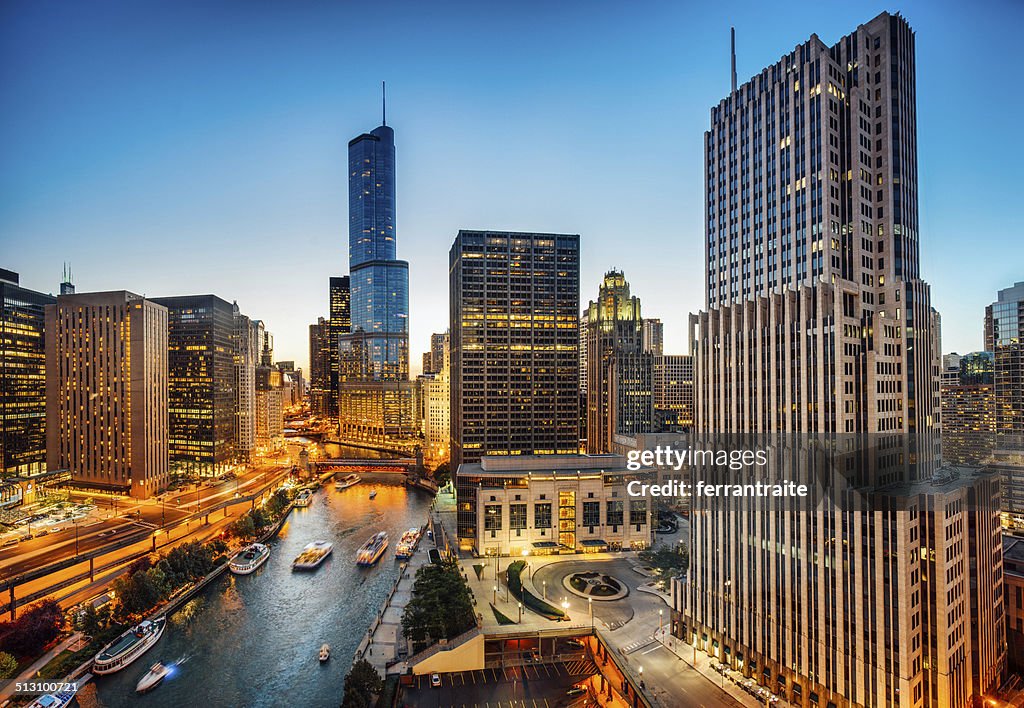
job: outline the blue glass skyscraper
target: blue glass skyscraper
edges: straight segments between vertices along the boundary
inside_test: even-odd
[[[409,380],[408,331],[408,262],[396,260],[395,157],[394,132],[386,123],[349,141],[349,252],[351,303],[351,332],[339,337],[339,418],[341,439],[382,444],[402,444],[412,433],[412,389]]]
[[[366,364],[365,379],[379,381],[408,380],[408,262],[396,260],[395,191],[395,156],[394,131],[383,124],[369,133],[358,136],[349,143],[349,249],[351,288],[351,329],[353,334],[364,333],[358,340],[365,349]]]

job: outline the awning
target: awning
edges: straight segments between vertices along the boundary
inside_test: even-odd
[[[531,547],[545,549],[558,548],[558,543],[551,541],[541,541],[537,542],[533,542]]]
[[[581,545],[585,547],[598,547],[607,546],[607,542],[603,540],[597,539],[586,539],[581,542]]]

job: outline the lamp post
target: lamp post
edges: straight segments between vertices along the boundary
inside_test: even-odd
[[[663,632],[663,609],[659,609],[659,632]]]
[[[643,679],[643,667],[639,665],[638,669],[640,680],[640,688],[644,690],[645,686]]]
[[[543,590],[543,594],[545,601],[547,600],[546,585],[546,581],[542,581]]]
[[[588,597],[588,602],[590,617],[591,625],[591,629],[594,630],[594,622],[592,597]]]
[[[496,604],[496,594],[497,596],[498,587],[496,583],[493,588],[493,604]]]
[[[563,611],[566,615],[568,618],[568,614],[567,612],[569,605],[569,604],[566,597],[563,597],[563,600],[561,604]]]
[[[519,611],[518,623],[522,624],[521,623],[522,617],[522,602],[518,603],[518,613]]]

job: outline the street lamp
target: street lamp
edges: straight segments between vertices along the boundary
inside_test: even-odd
[[[659,632],[663,632],[663,609],[659,609]]]
[[[640,685],[641,689],[645,689],[645,685],[643,679],[643,668],[644,667],[640,666],[638,668],[640,680]]]
[[[493,604],[496,604],[496,595],[498,590],[498,586],[494,584],[493,591]]]
[[[568,618],[567,612],[569,605],[569,604],[566,597],[563,597],[563,600],[561,604],[563,611],[566,615]]]
[[[522,602],[518,603],[518,609],[519,615],[518,622],[521,623],[522,615]]]
[[[546,585],[546,580],[542,581],[543,589],[543,593],[545,601],[547,600]]]
[[[588,597],[588,601],[590,617],[592,631],[594,628],[594,623],[592,597]]]

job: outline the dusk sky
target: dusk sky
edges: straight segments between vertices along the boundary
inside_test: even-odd
[[[729,90],[729,26],[736,26],[741,83],[814,33],[830,44],[884,10],[901,11],[916,31],[922,276],[932,286],[932,302],[942,315],[943,352],[981,349],[983,310],[1002,288],[1024,279],[1024,234],[1020,224],[1022,146],[1019,53],[1024,4],[1017,2],[798,3],[564,2],[457,3],[253,2],[9,2],[0,3],[0,266],[18,272],[25,287],[56,292],[63,262],[72,261],[78,291],[125,289],[152,296],[211,292],[238,304],[275,334],[277,358],[307,366],[308,324],[327,314],[328,276],[348,273],[346,143],[380,124],[380,81],[388,82],[388,123],[396,130],[398,257],[410,261],[411,360],[415,369],[432,333],[448,323],[447,251],[460,227],[580,233],[582,252],[581,304],[596,296],[602,272],[622,268],[646,316],[664,319],[667,353],[687,353],[687,313],[703,307],[703,138],[711,109]]]

